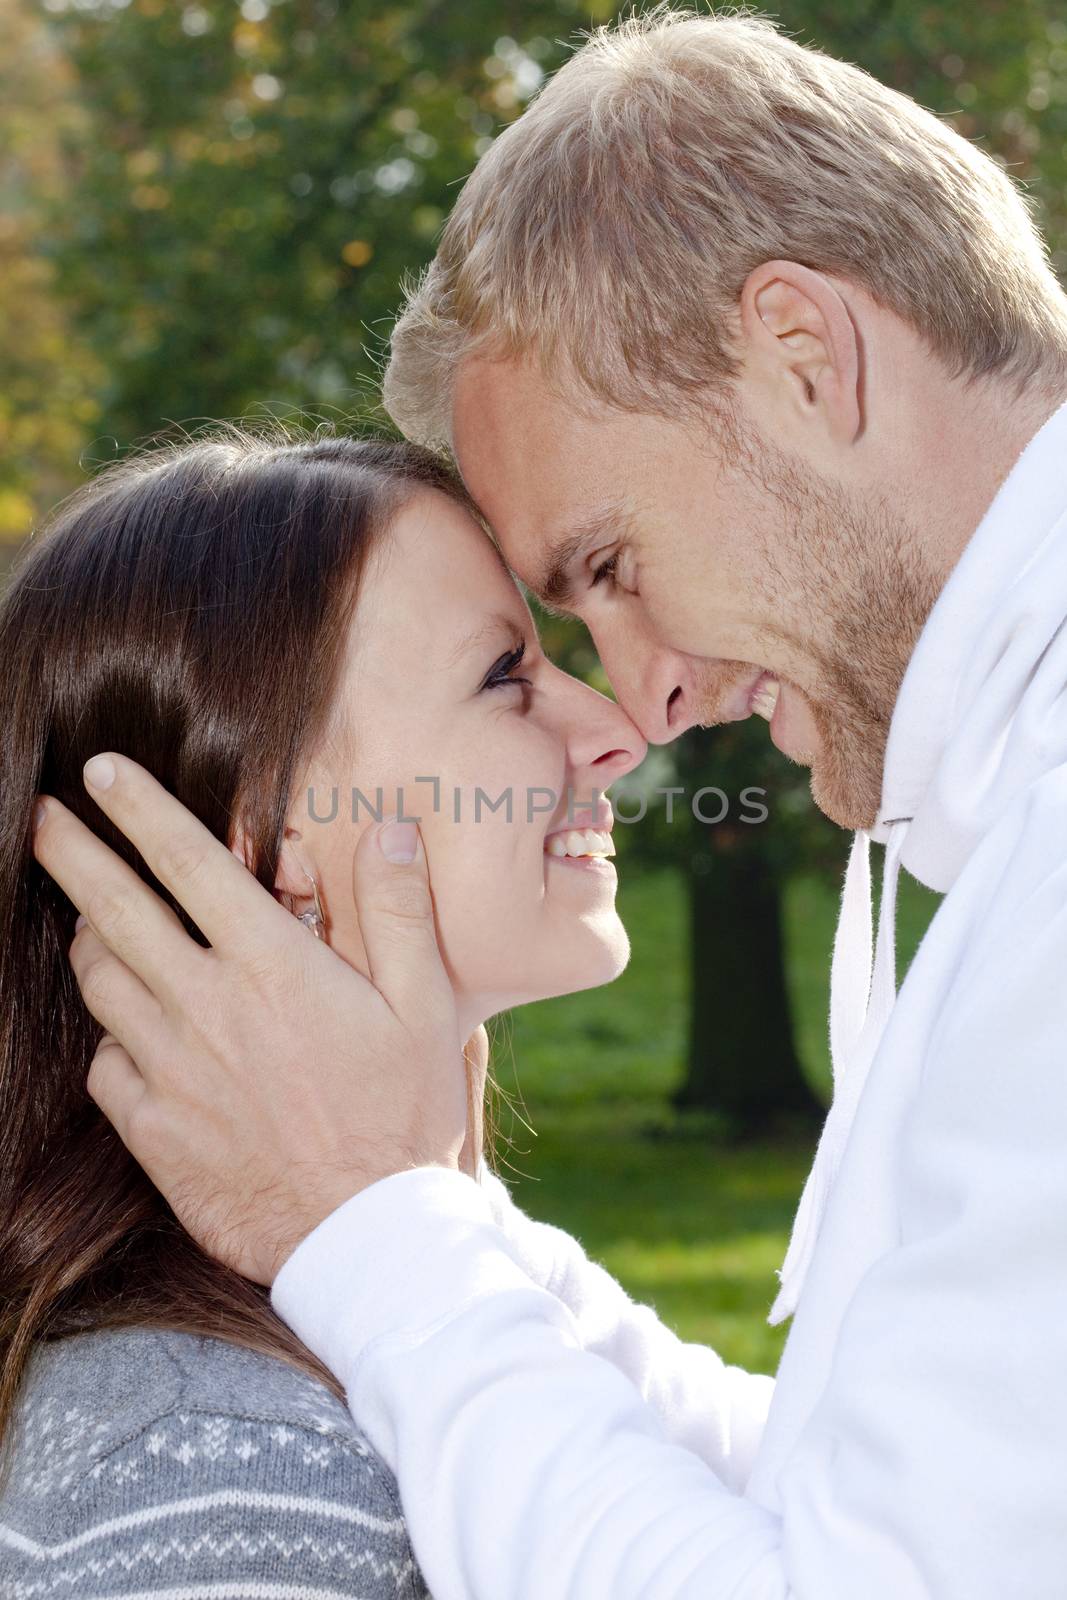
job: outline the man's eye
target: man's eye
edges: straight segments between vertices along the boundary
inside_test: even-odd
[[[591,580],[591,587],[594,587],[607,578],[614,582],[617,569],[618,553],[615,553],[594,569]]]

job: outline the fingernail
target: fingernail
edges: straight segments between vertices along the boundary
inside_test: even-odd
[[[114,763],[108,755],[97,755],[86,762],[83,771],[84,779],[89,786],[101,790],[109,788],[115,779],[116,771]]]
[[[87,924],[87,919],[84,914],[79,914],[76,920],[75,927],[75,932],[79,931],[84,926]]]
[[[379,830],[379,842],[382,853],[392,864],[409,864],[414,860],[417,847],[417,825],[411,822],[392,822],[383,825]]]
[[[42,824],[47,815],[47,803],[42,799],[38,799],[34,809],[33,825],[35,830]]]

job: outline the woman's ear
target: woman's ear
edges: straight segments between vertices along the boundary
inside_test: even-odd
[[[277,894],[286,894],[300,901],[312,901],[311,885],[299,857],[301,835],[298,829],[286,827],[275,877],[274,889]],[[251,840],[242,822],[238,822],[234,826],[228,849],[251,871],[252,857]]]
[[[243,824],[239,822],[234,825],[229,842],[229,849],[249,871],[252,867],[252,855],[250,842]]]

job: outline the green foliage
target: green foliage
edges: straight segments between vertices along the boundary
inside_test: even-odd
[[[800,1144],[750,1145],[737,1150],[707,1141],[692,1127],[667,1140],[650,1133],[644,1119],[631,1106],[610,1104],[597,1110],[547,1111],[537,1116],[537,1141],[525,1140],[530,1153],[510,1157],[522,1178],[501,1161],[498,1168],[522,1206],[533,1215],[567,1229],[620,1280],[637,1301],[654,1304],[660,1316],[684,1338],[711,1345],[724,1359],[753,1371],[775,1371],[787,1329],[766,1324],[798,1197],[810,1162],[810,1149]]]
[[[332,0],[203,0],[185,5],[136,0],[131,5],[53,6],[54,30],[75,70],[87,128],[66,144],[78,201],[55,215],[47,246],[59,269],[61,288],[108,367],[107,421],[121,442],[158,427],[162,419],[241,414],[250,406],[350,408],[374,392],[376,351],[387,331],[403,277],[428,260],[457,181],[471,168],[489,136],[532,93],[555,46],[537,32],[537,8],[476,4],[457,9],[438,0],[396,6],[338,5]],[[578,19],[563,7],[544,8],[552,29]],[[523,46],[506,36],[522,15]]]
[[[375,359],[397,303],[401,279],[427,262],[455,190],[493,134],[516,113],[586,27],[629,9],[564,0],[474,0],[462,7],[426,0],[379,6],[330,0],[76,0],[46,0],[47,26],[73,80],[66,102],[77,111],[60,125],[64,185],[48,187],[49,225],[35,229],[35,251],[55,267],[59,298],[100,363],[101,426],[121,447],[169,419],[241,414],[253,406],[362,409],[374,399]],[[1059,0],[994,1],[966,9],[948,0],[785,0],[777,14],[787,31],[863,65],[953,119],[964,133],[979,138],[1033,188],[1058,257],[1067,251],[1067,30]],[[32,49],[24,39],[10,73],[20,76]],[[15,16],[34,16],[29,0],[18,0]]]

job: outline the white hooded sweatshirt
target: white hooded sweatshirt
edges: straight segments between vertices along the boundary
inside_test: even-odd
[[[893,714],[876,839],[888,848],[872,986],[867,838],[858,836],[850,863],[831,977],[835,1098],[796,1224],[773,1317],[795,1314],[776,1381],[744,1373],[674,1336],[561,1233],[522,1216],[497,1180],[429,1166],[385,1178],[340,1206],[291,1255],[272,1289],[275,1309],[345,1384],[352,1413],[396,1474],[415,1552],[435,1600],[1065,1600],[1067,1575],[1067,406],[1030,441],[959,560],[916,646]],[[899,863],[944,897],[894,1002],[892,902]]]

